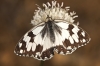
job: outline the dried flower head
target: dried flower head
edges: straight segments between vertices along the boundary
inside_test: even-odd
[[[30,22],[34,25],[36,25],[42,22],[46,22],[50,19],[55,20],[60,20],[65,21],[71,23],[75,22],[74,21],[74,17],[75,18],[79,16],[75,15],[76,13],[74,11],[69,13],[70,12],[68,12],[70,7],[67,7],[63,8],[63,1],[61,5],[58,3],[56,2],[58,1],[52,1],[52,3],[51,5],[48,1],[47,4],[43,4],[44,9],[41,9],[39,6],[37,11],[36,9],[34,14],[36,15],[33,16],[33,20]]]

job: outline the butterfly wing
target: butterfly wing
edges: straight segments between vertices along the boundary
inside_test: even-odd
[[[41,32],[43,29],[45,25],[43,24],[41,25],[39,25],[33,28],[24,35],[23,37],[16,46],[15,49],[15,51],[14,51],[16,55],[29,57],[33,57],[39,60],[47,60],[51,58],[52,56],[53,58],[54,53],[54,49],[51,44],[48,37],[47,38],[45,34],[43,39],[41,36]]]
[[[25,34],[21,40],[20,40],[15,49],[15,53],[20,56],[24,56],[33,57],[39,60],[47,60],[53,57],[54,53],[55,50],[58,54],[64,54],[62,55],[70,54],[78,48],[87,44],[90,40],[90,39],[87,33],[82,29],[76,25],[75,24],[71,24],[67,22],[56,22],[54,23],[50,22],[50,23],[48,22],[46,26],[44,23],[41,25],[39,25],[33,28]],[[50,25],[50,24],[53,26],[52,28]],[[48,27],[49,26],[51,27]]]
[[[55,31],[56,43],[55,42],[56,45],[55,50],[58,54],[67,55],[65,54],[70,54],[76,50],[78,48],[87,44],[90,40],[90,38],[86,31],[85,31],[81,28],[74,24],[71,24],[67,22],[58,22],[55,24],[61,28],[61,35]]]

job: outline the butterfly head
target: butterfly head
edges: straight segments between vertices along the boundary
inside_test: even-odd
[[[45,21],[46,22],[50,22],[48,21],[53,22],[54,21],[51,16],[50,18],[48,14],[47,17]]]

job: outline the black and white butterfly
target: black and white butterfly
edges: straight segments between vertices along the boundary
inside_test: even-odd
[[[33,57],[39,60],[43,60],[44,61],[52,58],[54,54],[54,52],[58,52],[56,53],[64,55],[70,54],[76,50],[78,48],[87,44],[90,40],[90,38],[88,34],[86,33],[88,32],[86,32],[76,24],[75,24],[71,22],[67,22],[66,20],[60,19],[52,19],[52,17],[48,18],[49,17],[45,18],[48,19],[44,22],[41,22],[39,23],[25,34],[18,43],[15,48],[15,51],[14,52],[18,55],[20,56]]]

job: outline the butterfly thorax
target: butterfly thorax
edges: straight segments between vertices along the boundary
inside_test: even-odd
[[[43,39],[46,34],[49,39],[50,37],[50,41],[54,43],[55,41],[55,32],[57,32],[61,33],[60,27],[55,24],[54,20],[47,20],[49,21],[45,22],[45,25],[42,31],[41,30],[42,37]]]

